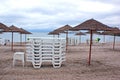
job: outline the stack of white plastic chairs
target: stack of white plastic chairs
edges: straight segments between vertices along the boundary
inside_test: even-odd
[[[27,44],[27,48],[26,53],[27,51],[26,56],[26,60],[32,62],[34,68],[40,68],[42,63],[45,62],[52,62],[54,68],[58,68],[61,67],[62,62],[65,61],[66,44],[66,40],[62,38],[38,38],[33,37],[29,38],[29,43]]]

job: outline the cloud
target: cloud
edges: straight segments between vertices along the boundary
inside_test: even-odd
[[[110,16],[103,19],[101,20],[104,22],[106,22],[104,23],[112,26],[110,27],[114,27],[119,26],[120,27],[119,23],[120,17],[120,16],[114,15],[116,16]]]
[[[115,25],[120,25],[119,21],[120,17],[120,10],[119,5],[120,1],[118,0],[80,0],[1,0],[0,7],[0,22],[2,22],[10,26],[10,25],[14,25],[25,28],[26,29],[52,29],[57,28],[63,26],[67,24],[74,26],[88,19],[93,18],[107,24],[108,25],[112,26]]]

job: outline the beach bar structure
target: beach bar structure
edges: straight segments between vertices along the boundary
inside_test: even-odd
[[[65,61],[66,43],[66,39],[60,38],[46,38],[34,37],[30,37],[28,40],[29,43],[27,44],[26,57],[26,61],[27,61],[31,62],[34,68],[40,68],[42,63],[45,62],[52,62],[53,67],[56,68],[60,68],[63,61]]]

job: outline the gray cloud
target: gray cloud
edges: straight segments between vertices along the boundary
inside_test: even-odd
[[[45,3],[43,0],[43,4],[36,5],[38,6],[33,6],[33,7],[29,5],[24,7],[24,6],[18,8],[14,6],[7,8],[6,9],[6,5],[9,7],[10,6],[9,2],[6,1],[8,0],[2,0],[2,4],[1,2],[0,5],[3,7],[1,8],[0,9],[0,22],[2,22],[10,26],[11,24],[18,26],[28,29],[52,29],[57,28],[64,25],[69,24],[73,26],[77,25],[86,20],[91,18],[95,18],[95,19],[100,21],[106,24],[111,26],[116,25],[120,25],[119,21],[118,21],[120,18],[120,9],[118,3],[119,5],[120,1],[118,0],[83,0],[82,2],[80,1],[79,0],[75,2],[74,0],[69,1],[67,0],[55,1],[53,0],[49,1],[45,0]],[[94,3],[91,2],[98,2],[96,3],[99,4],[99,3],[101,4],[98,6],[97,5],[93,6]],[[105,6],[105,9],[101,6],[100,8],[100,6],[101,5]],[[87,1],[88,1],[92,3],[86,3]],[[106,8],[107,6],[109,9]],[[89,5],[86,5],[87,4]],[[90,5],[92,6],[89,6]],[[110,7],[112,8],[109,8]]]

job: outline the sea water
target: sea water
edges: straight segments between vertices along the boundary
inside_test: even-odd
[[[26,34],[28,35],[23,34],[21,35],[18,33],[13,33],[13,41],[16,42],[20,42],[22,40],[22,42],[26,41],[28,39],[26,38],[33,37],[57,37],[59,36],[58,35],[52,36],[54,35],[48,35],[48,32],[32,32],[32,34]],[[75,35],[75,33],[72,33],[68,34],[69,39],[74,39],[78,41],[81,40],[82,43],[85,43],[87,39],[88,41],[90,38],[90,34],[83,35],[79,36],[81,35]],[[104,42],[104,38],[105,40],[105,42],[113,42],[114,38],[114,36],[112,36],[104,35],[106,36],[102,35],[93,34],[93,40],[97,39],[95,38],[100,38],[100,42]],[[4,33],[0,34],[0,39],[5,40],[9,40],[11,43],[12,33],[10,32],[6,33]],[[66,38],[66,34],[62,33],[59,35],[60,39],[61,38]],[[116,36],[116,41],[120,41],[120,37]],[[19,39],[21,38],[21,37],[22,35],[22,39]]]

